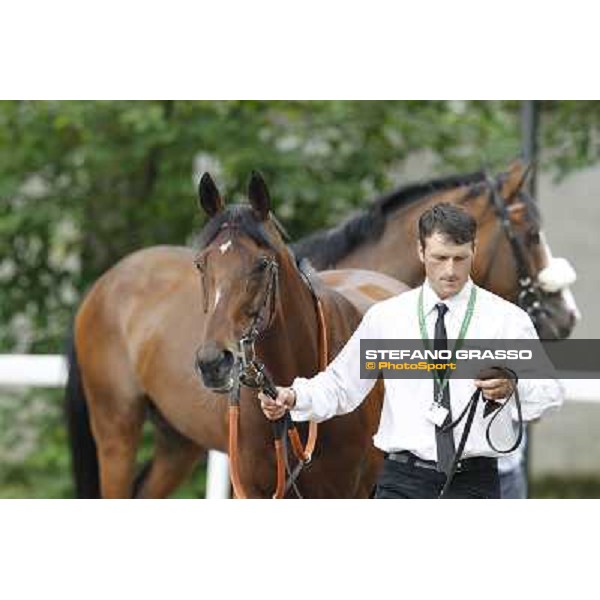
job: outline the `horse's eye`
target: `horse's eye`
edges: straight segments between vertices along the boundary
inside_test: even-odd
[[[258,260],[256,267],[257,271],[261,272],[265,270],[267,267],[269,263],[269,261],[268,257],[264,256]]]

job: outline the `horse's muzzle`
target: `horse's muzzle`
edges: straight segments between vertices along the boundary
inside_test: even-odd
[[[235,360],[233,353],[227,350],[219,350],[211,348],[209,349],[199,349],[196,354],[195,365],[195,370],[205,387],[219,393],[227,393],[232,389],[233,383],[233,368]]]

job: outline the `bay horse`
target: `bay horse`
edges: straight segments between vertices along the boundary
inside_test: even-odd
[[[575,271],[565,259],[554,258],[540,226],[540,214],[535,201],[526,193],[525,184],[529,169],[519,160],[513,162],[507,171],[491,179],[482,172],[439,179],[398,189],[375,200],[370,208],[352,216],[339,226],[318,232],[292,245],[294,253],[300,258],[308,258],[317,269],[344,268],[362,268],[385,273],[404,282],[411,287],[419,286],[424,278],[423,266],[418,257],[417,220],[426,209],[438,202],[450,202],[461,206],[474,216],[477,222],[477,246],[473,264],[472,278],[475,283],[522,307],[529,313],[541,339],[551,340],[568,338],[580,315],[569,287],[575,280]]]
[[[166,497],[187,477],[206,448],[227,451],[227,411],[225,398],[205,388],[195,375],[192,357],[198,346],[204,316],[192,249],[162,246],[145,249],[128,255],[97,280],[84,299],[75,318],[66,403],[73,466],[77,497]],[[484,174],[451,178],[402,189],[381,198],[373,207],[341,226],[305,240],[295,247],[297,254],[312,257],[318,267],[345,266],[369,267],[406,280],[412,286],[419,284],[423,274],[416,257],[416,238],[405,218],[414,219],[428,204],[442,200],[462,202],[468,210],[478,208],[481,216],[487,211],[487,225],[479,231],[475,282],[513,301],[519,292],[515,261],[503,255],[513,252],[501,234],[498,215],[486,205],[491,202]],[[521,166],[497,178],[502,183],[498,190],[507,207],[514,203],[510,221],[527,242],[526,253],[538,252],[537,260],[529,259],[537,281],[545,261],[543,240],[536,244],[537,222],[529,222],[530,204],[513,197],[523,184],[524,170]],[[142,425],[149,412],[155,425],[154,455],[135,483],[135,461]],[[564,292],[553,293],[545,300],[553,303],[551,332],[569,333],[576,309],[565,300]]]
[[[288,386],[296,376],[310,377],[319,371],[319,332],[322,327],[328,350],[327,363],[336,356],[355,330],[365,312],[374,302],[405,291],[407,287],[386,275],[360,270],[331,271],[313,275],[312,284],[308,286],[271,215],[269,194],[265,182],[259,174],[253,172],[248,189],[249,205],[225,207],[210,177],[205,174],[201,187],[201,204],[210,218],[200,237],[200,249],[196,259],[201,271],[204,309],[202,340],[196,355],[196,364],[205,386],[216,391],[229,391],[233,386],[243,341],[251,336],[256,342],[251,354],[265,365],[274,383]],[[383,387],[379,381],[360,406],[352,413],[334,418],[319,425],[318,442],[309,468],[301,472],[296,484],[304,498],[367,498],[372,491],[383,455],[371,444],[378,425],[383,399]],[[256,389],[243,385],[239,397],[239,428],[234,422],[229,427],[239,429],[239,486],[247,497],[270,497],[276,487],[276,465],[271,424],[262,413]],[[318,297],[323,316],[322,325],[312,292]],[[298,424],[300,430],[306,429],[305,424]]]

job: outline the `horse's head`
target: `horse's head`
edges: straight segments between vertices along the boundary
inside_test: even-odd
[[[279,268],[288,252],[280,233],[280,226],[270,213],[270,198],[265,182],[256,171],[251,177],[248,189],[249,205],[225,207],[216,186],[208,174],[204,174],[199,185],[200,206],[210,219],[200,234],[196,264],[201,276],[203,310],[205,314],[204,342],[198,349],[196,355],[196,369],[207,388],[222,392],[229,391],[232,387],[236,361],[240,355],[240,342],[269,328],[275,316]]]
[[[494,278],[493,287],[503,296],[515,302],[530,314],[541,339],[562,339],[568,337],[580,316],[570,289],[576,278],[575,271],[566,259],[553,257],[540,226],[539,212],[535,202],[526,191],[524,184],[529,171],[518,161],[512,167],[508,173],[494,180],[489,180],[485,189],[486,207],[478,220],[478,240],[476,258],[474,266],[474,279],[487,288]]]

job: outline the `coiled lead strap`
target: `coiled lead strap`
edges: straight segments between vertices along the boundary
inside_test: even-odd
[[[496,412],[486,427],[486,439],[490,447],[497,453],[506,454],[513,452],[521,443],[524,430],[521,401],[518,390],[518,376],[513,370],[506,367],[492,367],[492,369],[503,373],[513,381],[513,392],[504,403],[489,404],[494,401],[485,400],[493,409],[487,412],[486,416],[492,412]],[[452,430],[459,424],[468,413],[463,432],[444,486],[438,498],[443,498],[447,493],[455,475],[475,416],[478,403],[483,394],[481,388],[477,388],[463,411],[456,420],[443,427],[444,431]],[[505,408],[514,395],[517,409],[518,430],[517,439],[510,448],[502,450],[496,447],[491,440],[491,427],[496,418]]]

